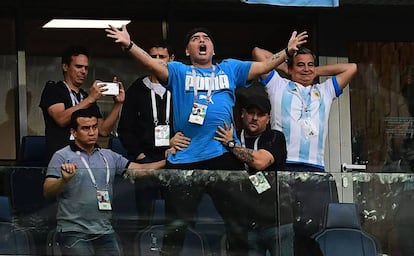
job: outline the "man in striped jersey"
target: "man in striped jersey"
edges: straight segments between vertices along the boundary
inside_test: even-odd
[[[286,137],[287,153],[286,169],[293,172],[325,172],[324,151],[325,143],[328,132],[328,119],[332,102],[341,95],[344,89],[357,72],[357,65],[353,63],[343,63],[321,66],[316,66],[316,56],[308,49],[302,46],[295,52],[287,52],[288,57],[287,61],[278,67],[288,75],[290,79],[284,78],[274,70],[262,77],[261,81],[265,87],[272,105],[271,118],[271,128],[282,131]],[[297,196],[296,200],[298,208],[296,213],[295,234],[295,255],[314,255],[310,253],[313,243],[311,235],[319,230],[322,224],[324,210],[328,201],[337,201],[337,197],[335,184],[330,175],[321,175],[315,174],[311,176],[322,178],[304,181],[299,179],[292,184]],[[256,47],[253,51],[253,58],[259,60],[268,58],[272,53]],[[332,76],[322,83],[314,82],[318,76]]]

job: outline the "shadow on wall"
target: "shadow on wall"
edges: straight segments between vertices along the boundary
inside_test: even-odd
[[[5,117],[5,120],[1,119],[0,128],[0,141],[2,141],[2,145],[0,148],[0,159],[5,160],[16,159],[15,131],[15,93],[16,89],[10,89],[6,94],[4,102],[5,106],[4,105],[5,115],[2,114],[0,115]]]

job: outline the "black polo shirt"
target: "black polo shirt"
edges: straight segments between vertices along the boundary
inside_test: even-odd
[[[63,81],[55,82],[47,82],[42,92],[41,98],[39,106],[42,110],[44,118],[45,126],[46,148],[46,158],[48,162],[54,153],[58,150],[69,144],[70,140],[70,129],[69,125],[64,127],[60,127],[48,113],[48,108],[53,105],[59,103],[63,103],[66,109],[67,109],[73,106],[72,99],[70,93],[72,93],[76,96],[84,99],[89,95],[82,89],[80,89],[80,95],[76,95],[74,91],[69,92],[68,88]],[[102,118],[102,115],[98,106],[95,101],[95,103],[89,107],[98,118]]]

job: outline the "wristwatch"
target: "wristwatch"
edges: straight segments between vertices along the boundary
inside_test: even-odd
[[[236,145],[235,141],[234,140],[230,140],[232,141],[227,142],[227,148],[229,149],[233,149]]]

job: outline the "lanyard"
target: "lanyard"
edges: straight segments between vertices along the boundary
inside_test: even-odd
[[[240,138],[241,142],[241,146],[244,148],[246,148],[244,132],[244,128],[241,132]],[[257,151],[258,149],[258,141],[260,137],[260,135],[255,139],[253,149]],[[244,162],[245,168],[245,170],[248,171],[250,169],[248,165],[245,163]]]
[[[159,125],[158,124],[157,110],[155,94],[154,90],[151,89],[151,93],[152,107],[153,117],[155,126]],[[169,123],[170,107],[171,95],[170,91],[167,90],[167,94],[166,111],[166,117],[165,124],[168,125]]]
[[[295,82],[295,86],[298,92],[298,96],[302,103],[302,112],[304,112],[306,113],[310,111],[311,97],[311,93],[313,89],[313,85],[311,85],[311,87],[308,93],[305,93],[308,95],[304,95],[303,92],[305,89],[306,91],[306,87],[302,88],[300,88]]]
[[[81,154],[80,151],[77,151],[76,154],[79,155],[88,172],[91,179],[92,183],[95,188],[97,188],[97,185],[96,180],[89,165],[86,160]],[[110,176],[109,166],[107,160],[103,155],[101,152],[99,152],[101,156],[102,156],[106,166],[106,188],[110,187],[109,186],[109,182]]]
[[[70,88],[68,84],[64,81],[63,81],[67,88],[69,92],[71,98],[72,104],[72,106],[76,106],[78,104],[84,99],[82,94],[80,91],[80,102],[78,99],[75,95],[74,93]]]
[[[210,82],[208,88],[206,99],[207,102],[210,102],[210,99],[213,87],[214,87],[215,73],[215,65],[213,65],[210,77]],[[194,100],[196,103],[197,99],[198,89],[197,87],[198,83],[196,83],[196,71],[194,66],[193,65],[191,66],[192,70],[192,75],[194,94]]]
[[[151,82],[149,75],[142,80],[142,82],[148,89],[153,90],[154,90],[156,94],[160,95],[160,97],[163,97],[166,91],[166,88],[160,84],[159,83],[155,83]]]

